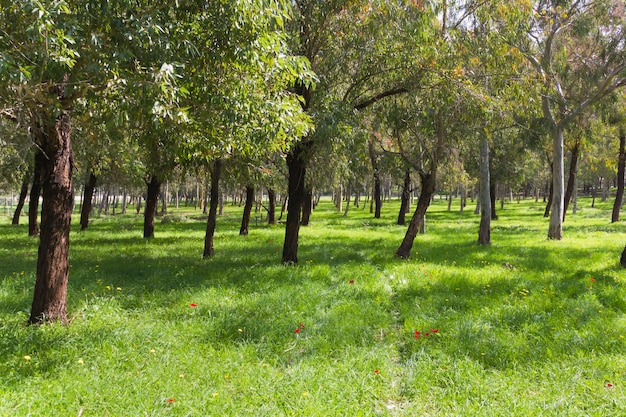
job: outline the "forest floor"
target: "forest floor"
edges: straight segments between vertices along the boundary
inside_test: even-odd
[[[548,220],[543,217],[544,204],[533,200],[507,203],[492,226],[492,246],[476,245],[479,218],[469,206],[461,214],[456,200],[450,212],[445,201],[436,199],[427,216],[427,234],[417,236],[410,260],[393,257],[407,227],[395,225],[399,202],[385,203],[382,219],[373,219],[368,209],[352,208],[346,218],[325,199],[313,213],[311,226],[301,228],[298,267],[280,264],[284,225],[263,225],[261,213],[254,213],[248,237],[238,236],[242,207],[229,206],[218,220],[214,259],[201,259],[205,225],[201,214],[190,209],[170,209],[151,240],[143,240],[141,215],[96,216],[87,231],[79,232],[75,214],[71,242],[71,267],[68,295],[69,325],[26,326],[33,291],[38,240],[27,237],[27,225],[11,226],[9,217],[0,218],[0,416],[585,416],[626,416],[626,271],[619,266],[619,257],[626,241],[625,223],[610,224],[610,201],[590,208],[590,200],[580,199],[578,213],[566,216],[563,241],[547,241]]]

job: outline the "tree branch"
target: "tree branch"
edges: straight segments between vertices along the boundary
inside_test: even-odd
[[[358,111],[362,110],[379,101],[384,98],[391,96],[407,93],[409,89],[402,87],[392,89],[376,95],[370,98],[355,105],[354,109]]]

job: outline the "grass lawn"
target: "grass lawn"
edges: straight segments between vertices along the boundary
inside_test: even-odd
[[[96,217],[86,232],[78,232],[78,215],[74,216],[68,301],[69,326],[26,327],[33,290],[38,240],[27,237],[27,225],[13,227],[5,215],[0,220],[0,416],[573,416],[626,416],[626,272],[618,264],[626,239],[624,224],[610,224],[610,201],[591,209],[589,200],[582,200],[577,215],[567,215],[563,241],[548,241],[542,202],[527,201],[508,203],[492,224],[492,246],[476,246],[479,217],[470,209],[448,212],[446,202],[437,199],[429,210],[426,235],[417,236],[410,260],[397,260],[393,255],[407,228],[395,225],[399,202],[384,205],[382,219],[374,220],[368,210],[352,208],[346,219],[324,200],[313,214],[311,226],[301,229],[298,267],[280,265],[284,227],[253,223],[248,237],[237,236],[242,208],[227,206],[226,215],[219,218],[213,260],[201,260],[205,223],[194,210],[172,210],[156,227],[156,239],[143,240],[141,216]]]

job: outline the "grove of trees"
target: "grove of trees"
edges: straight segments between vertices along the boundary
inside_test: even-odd
[[[490,224],[496,217],[496,198],[513,193],[547,199],[548,239],[563,239],[563,223],[570,200],[574,206],[577,188],[607,197],[611,185],[618,187],[612,221],[618,221],[623,198],[626,132],[626,7],[621,0],[514,0],[510,2],[465,0],[267,0],[177,1],[0,0],[0,190],[20,196],[12,223],[17,224],[28,199],[29,233],[40,238],[36,278],[30,322],[67,321],[65,304],[69,270],[71,216],[77,201],[81,202],[80,230],[88,229],[90,214],[122,196],[122,212],[131,199],[144,215],[144,238],[155,238],[155,215],[183,198],[208,214],[203,258],[213,257],[217,217],[227,192],[246,198],[241,234],[248,234],[252,205],[267,195],[268,222],[285,221],[282,263],[297,264],[300,226],[308,224],[317,197],[324,191],[333,193],[339,210],[371,204],[372,216],[379,217],[384,198],[396,189],[404,200],[397,222],[403,225],[414,195],[418,197],[396,256],[408,259],[436,191],[461,195],[461,211],[470,197],[481,217],[477,243],[491,244]],[[92,205],[96,193],[102,195],[100,208]]]

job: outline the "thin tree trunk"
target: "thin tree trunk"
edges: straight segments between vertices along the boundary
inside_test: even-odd
[[[415,238],[422,227],[425,217],[426,212],[432,200],[432,196],[435,191],[435,178],[434,173],[428,173],[426,174],[420,174],[422,185],[416,208],[408,227],[408,229],[400,246],[395,253],[398,257],[405,259],[409,257],[413,244]]]
[[[310,218],[312,213],[313,207],[313,194],[312,189],[308,189],[305,194],[302,207],[302,217],[300,222],[301,226],[308,226],[310,223]]]
[[[89,216],[92,210],[93,198],[95,187],[97,182],[97,178],[95,174],[91,171],[88,181],[85,185],[84,192],[83,203],[81,209],[80,223],[81,227],[81,231],[87,229],[89,221]]]
[[[481,218],[478,236],[478,244],[483,245],[491,245],[490,234],[492,216],[491,209],[492,205],[490,176],[489,161],[489,143],[488,138],[485,134],[481,141],[480,156],[480,186],[479,190],[480,194],[477,204],[477,208],[480,207]]]
[[[222,158],[217,158],[214,162],[211,170],[210,197],[210,204],[204,244],[203,258],[208,258],[214,256],[214,236],[216,225],[217,212],[219,203],[220,192],[219,191],[219,183],[222,165]]]
[[[410,203],[410,195],[411,191],[410,190],[411,182],[410,169],[405,170],[405,174],[402,191],[401,200],[401,204],[398,216],[397,223],[399,225],[406,225],[406,217],[407,209]]]
[[[144,238],[153,238],[155,225],[154,223],[158,208],[158,203],[160,191],[161,183],[156,175],[152,175],[150,181],[147,185],[147,193],[145,210],[144,215]]]
[[[373,186],[373,199],[372,203],[374,206],[374,218],[381,218],[381,209],[382,205],[381,196],[381,183],[379,167],[378,160],[378,156],[374,149],[374,145],[373,138],[370,138],[368,145],[369,155],[373,170],[374,185]],[[370,206],[370,212],[372,211]]]
[[[559,126],[555,126],[553,134],[553,196],[548,233],[548,239],[561,240],[563,236],[562,224],[563,220],[564,196],[564,130]]]
[[[255,190],[254,186],[248,185],[246,188],[246,198],[243,212],[241,225],[239,235],[248,235],[251,213],[255,198]]]
[[[578,162],[580,151],[580,145],[577,140],[574,146],[571,151],[571,155],[570,162],[568,179],[564,197],[563,217],[562,220],[565,220],[567,210],[573,194],[575,186]]]
[[[67,287],[69,272],[69,240],[72,210],[74,203],[72,180],[73,157],[72,152],[70,114],[66,111],[62,111],[53,122],[38,126],[34,122],[32,126],[37,143],[45,156],[42,160],[42,189],[43,193],[42,214],[35,289],[29,322],[34,324],[55,321],[65,324],[67,320],[66,309]],[[55,86],[59,91],[61,97],[63,86]]]
[[[268,193],[268,213],[267,220],[268,224],[275,224],[276,220],[275,221],[276,199],[276,194],[274,190],[270,188],[267,189]]]
[[[436,116],[437,134],[437,143],[434,150],[430,164],[430,172],[420,172],[421,184],[421,189],[416,208],[411,220],[404,238],[401,244],[394,254],[399,257],[405,259],[409,257],[416,235],[424,226],[426,212],[432,200],[436,187],[436,175],[440,158],[442,157],[444,150],[445,136],[443,114],[440,110]]]
[[[283,197],[281,205],[281,210],[278,221],[281,221],[284,214],[286,210],[288,201],[288,194],[287,194]]]
[[[39,236],[39,225],[38,221],[39,199],[41,195],[43,167],[45,157],[41,151],[37,150],[35,153],[34,162],[34,174],[29,199],[29,209],[28,213],[29,217],[29,236],[34,237]]]
[[[346,194],[346,205],[344,213],[344,217],[347,217],[349,211],[351,199],[351,195],[352,193],[350,188],[348,188]]]
[[[294,147],[287,155],[286,160],[289,172],[288,185],[288,200],[285,236],[282,255],[282,262],[286,264],[296,264],[298,261],[298,248],[299,240],[300,218],[303,202],[305,195],[305,178],[308,153],[312,145],[311,141],[306,142],[302,141],[297,143]]]
[[[626,134],[622,133],[619,138],[619,157],[618,162],[617,185],[617,190],[612,212],[612,222],[618,222],[620,219],[620,211],[622,206],[624,191],[625,180],[626,162]]]
[[[122,202],[122,209],[121,213],[124,214],[126,214],[127,208],[127,191],[125,190],[123,191]]]
[[[490,199],[491,215],[491,219],[493,220],[497,220],[498,218],[496,211],[496,206],[497,194],[496,183],[490,180]]]
[[[24,204],[28,193],[30,181],[29,175],[25,175],[22,184],[17,205],[12,219],[12,225],[19,225],[19,221]]]

